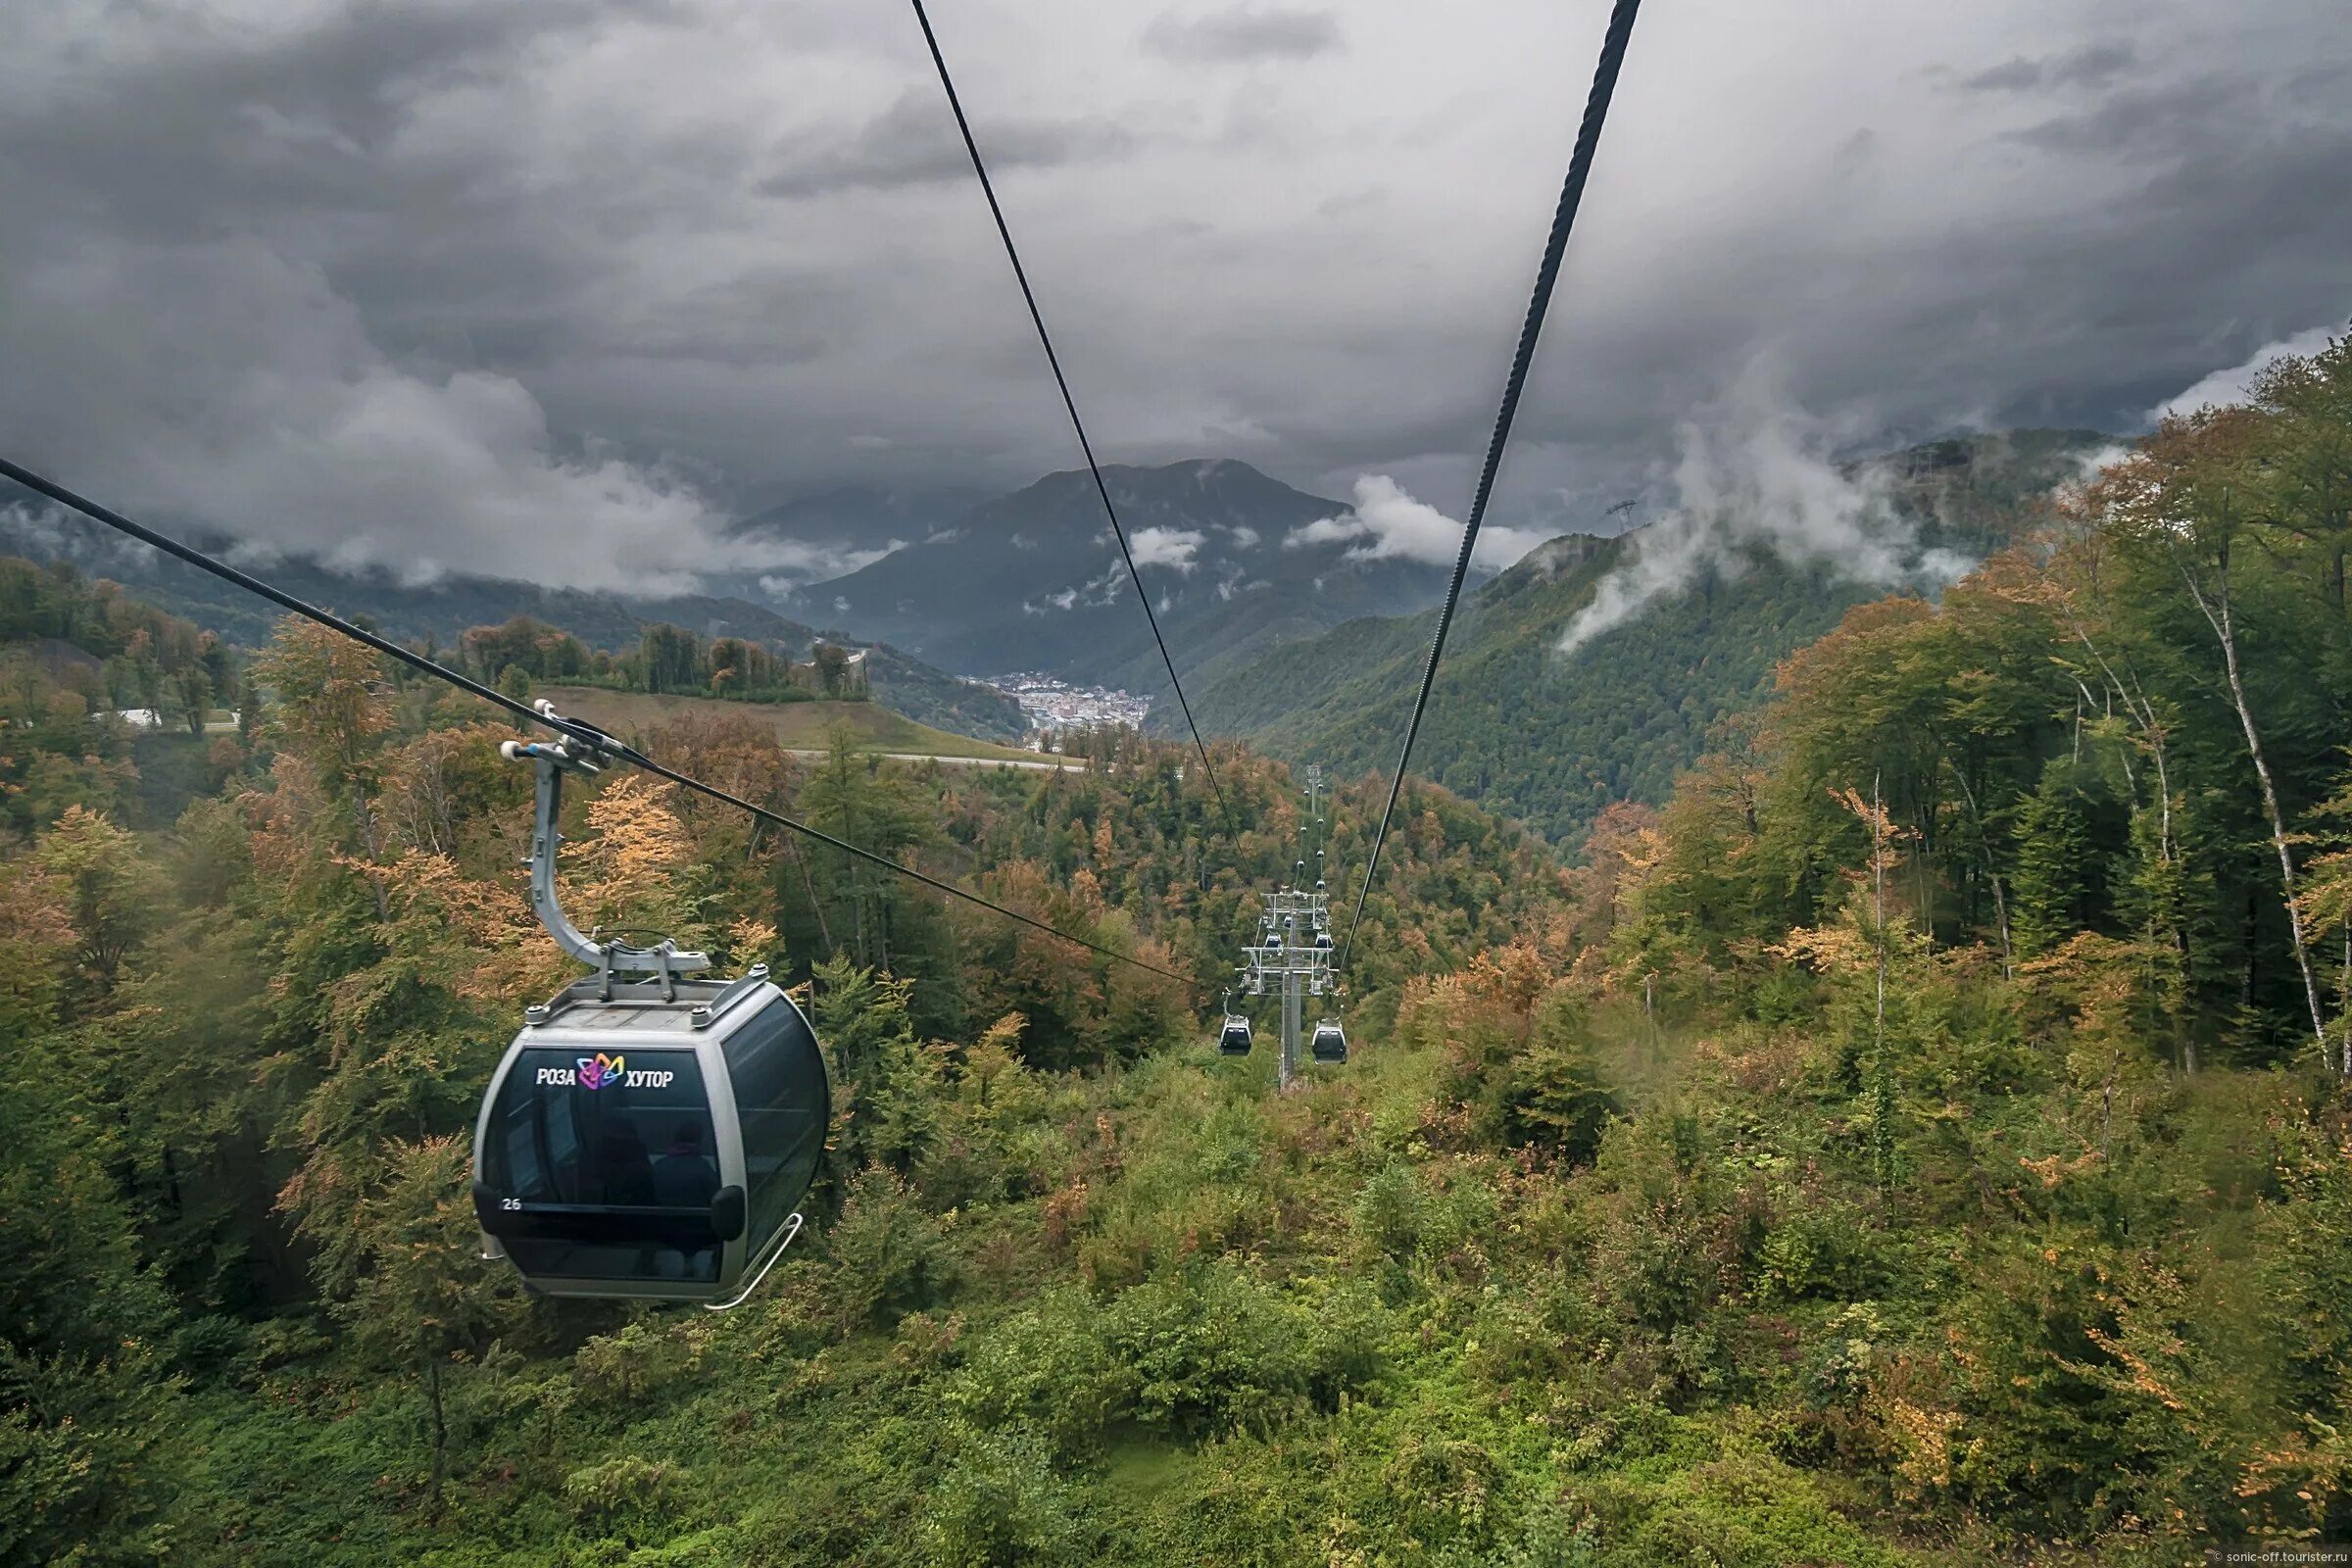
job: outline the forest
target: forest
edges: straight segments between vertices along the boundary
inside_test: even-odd
[[[736,637],[702,638],[674,625],[656,621],[645,626],[635,648],[615,654],[593,648],[568,632],[518,614],[499,625],[470,628],[460,637],[456,667],[511,692],[527,695],[534,680],[602,685],[623,690],[710,696],[742,701],[863,700],[868,695],[861,662],[844,645],[815,639],[808,662],[796,663],[785,650],[760,640]]]
[[[949,675],[885,644],[859,645],[802,629],[791,638],[723,635],[706,638],[664,621],[642,621],[633,644],[614,653],[524,613],[499,623],[466,628],[447,651],[428,638],[411,647],[447,659],[456,668],[514,697],[527,697],[542,683],[761,703],[880,701],[906,717],[980,739],[1018,742],[1027,728],[1018,701],[991,687]]]
[[[619,769],[571,802],[564,875],[581,918],[658,928],[804,985],[834,1079],[835,1121],[806,1238],[738,1312],[535,1300],[478,1255],[466,1182],[471,1112],[521,1009],[566,977],[522,897],[530,774],[499,759],[490,710],[298,622],[240,663],[243,727],[129,743],[95,708],[144,666],[207,668],[200,634],[59,578],[5,578],[10,652],[0,1071],[15,1114],[0,1171],[0,1559],[71,1563],[1650,1565],[2158,1563],[2352,1539],[2352,344],[2267,372],[2246,404],[2173,419],[2044,507],[1941,600],[1881,599],[1778,664],[1765,705],[1721,722],[1661,806],[1611,805],[1573,854],[1435,785],[1409,786],[1354,948],[1344,1004],[1353,1059],[1279,1094],[1268,1053],[1220,1060],[1207,1035],[1239,941],[1298,852],[1305,802],[1289,767],[1228,745],[1214,755],[1238,838],[1189,750],[1128,733],[1094,736],[1084,772],[1042,774],[788,758],[754,724],[695,719],[637,739],[676,767],[1186,976],[1194,988],[1071,948]],[[1348,906],[1386,780],[1366,772],[1330,802],[1334,886]]]

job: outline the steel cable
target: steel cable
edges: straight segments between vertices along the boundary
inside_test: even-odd
[[[1579,130],[1463,534],[1447,593],[1443,604],[1389,794],[1367,859],[1366,870],[1340,957],[1343,968],[1361,920],[1417,735],[1432,693],[1437,669],[1474,554],[1474,549],[1524,387],[1641,1],[1615,0]]]
[[[202,551],[139,523],[5,458],[0,458],[0,475],[85,516],[260,597],[537,725],[579,742],[696,794],[738,808],[764,820],[1085,950],[1198,989],[1190,978],[1054,927],[1048,923],[673,769],[591,724],[544,714],[531,706],[282,590]]]
[[[922,1],[910,1],[962,140],[1102,503],[1136,589],[1182,712],[1226,823],[1238,846],[1239,826],[1191,710],[1128,539],[1087,433],[985,163]]]

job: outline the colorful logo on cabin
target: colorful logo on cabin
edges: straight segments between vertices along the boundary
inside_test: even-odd
[[[625,1059],[622,1055],[610,1055],[600,1053],[592,1057],[577,1058],[577,1086],[589,1090],[599,1090],[622,1079]]]

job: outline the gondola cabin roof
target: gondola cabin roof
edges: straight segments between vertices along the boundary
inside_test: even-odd
[[[545,1004],[526,1008],[524,1037],[542,1036],[550,1042],[580,1036],[617,1033],[674,1035],[681,1046],[712,1030],[722,1035],[761,1010],[757,1004],[772,991],[764,965],[758,965],[748,976],[732,981],[676,979],[666,987],[648,981],[611,982],[593,975],[574,982]]]

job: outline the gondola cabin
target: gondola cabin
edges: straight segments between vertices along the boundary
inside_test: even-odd
[[[1243,1056],[1249,1054],[1252,1045],[1251,1026],[1247,1015],[1229,1014],[1225,1017],[1219,1037],[1219,1053],[1228,1056]]]
[[[1342,1026],[1335,1020],[1326,1019],[1317,1023],[1311,1038],[1310,1050],[1313,1060],[1319,1063],[1332,1064],[1344,1063],[1348,1058],[1348,1047]]]
[[[547,1295],[721,1301],[759,1278],[797,1226],[797,1207],[814,1176],[831,1111],[825,1070],[813,1032],[796,1004],[758,969],[735,983],[678,980],[670,997],[601,996],[598,980],[581,981],[530,1015],[494,1077],[477,1126],[475,1207],[491,1251],[511,1260],[529,1284]]]
[[[555,880],[564,774],[594,772],[618,744],[540,703],[540,711],[565,734],[557,743],[504,743],[504,756],[537,763],[536,818],[529,863],[533,908],[561,949],[595,971],[530,1009],[492,1079],[476,1124],[473,1199],[488,1256],[510,1259],[531,1288],[550,1296],[694,1301],[719,1310],[742,1301],[801,1229],[798,1207],[815,1176],[831,1115],[827,1069],[808,1019],[759,964],[733,982],[697,978],[711,960],[663,939],[647,948],[577,930],[560,909]]]

